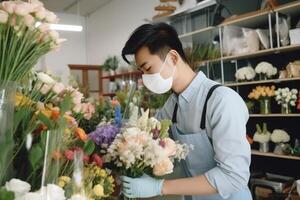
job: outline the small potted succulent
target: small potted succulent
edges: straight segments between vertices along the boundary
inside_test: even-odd
[[[258,123],[256,126],[257,130],[255,134],[254,133],[253,141],[258,142],[259,144],[259,151],[264,153],[269,152],[269,143],[271,135],[271,134],[267,129],[267,125],[265,122],[263,125],[263,129]]]
[[[119,61],[117,57],[118,56],[110,56],[112,57],[108,57],[105,61],[103,65],[103,68],[104,70],[109,72],[111,74],[109,75],[113,75],[115,74],[115,70],[119,67]]]

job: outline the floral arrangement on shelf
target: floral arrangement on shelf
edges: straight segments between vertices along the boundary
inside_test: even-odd
[[[256,75],[256,73],[254,69],[250,66],[246,66],[246,67],[241,68],[238,70],[237,71],[235,75],[236,79],[236,80],[241,81],[249,81],[254,79]]]
[[[171,123],[169,120],[164,120],[160,122],[154,118],[149,118],[149,110],[143,112],[141,117],[139,119],[138,116],[137,109],[134,109],[134,112],[131,116],[128,122],[118,135],[116,137],[112,144],[108,148],[107,153],[104,157],[107,163],[112,163],[118,170],[122,174],[131,177],[140,177],[145,173],[152,176],[161,176],[172,173],[174,165],[173,164],[174,161],[184,159],[190,150],[191,147],[185,144],[179,144],[168,137],[168,130]]]
[[[117,57],[118,56],[112,56],[108,57],[105,61],[103,65],[103,69],[106,71],[110,71],[110,72],[114,73],[115,71],[119,66],[119,61]],[[113,75],[112,73],[111,75]]]
[[[260,79],[262,80],[266,80],[273,77],[274,76],[278,73],[278,72],[277,68],[272,65],[271,63],[265,62],[261,62],[256,66],[255,71],[256,73],[260,75]]]
[[[275,143],[286,143],[290,141],[290,136],[285,130],[279,129],[275,129],[271,135],[271,141]]]
[[[286,87],[287,88],[278,88],[275,92],[275,100],[276,100],[278,104],[282,106],[281,112],[287,114],[291,113],[291,106],[295,107],[296,106],[298,90],[296,89],[290,89]]]
[[[275,86],[257,86],[256,88],[252,90],[248,97],[250,99],[256,100],[260,102],[260,113],[263,114],[270,114],[271,112],[271,107],[270,102],[271,98],[275,96]]]
[[[256,124],[256,132],[253,137],[253,141],[259,143],[259,151],[264,152],[268,152],[269,150],[269,142],[271,137],[271,133],[269,132],[267,128],[267,124],[265,123],[263,123],[263,127],[261,128],[262,127],[258,124]]]
[[[19,81],[24,79],[42,56],[53,50],[56,50],[64,40],[59,38],[59,34],[55,31],[50,29],[49,23],[57,23],[58,19],[54,13],[45,9],[42,3],[36,0],[27,2],[21,1],[5,1],[0,4],[0,33],[1,39],[0,52],[4,52],[0,58],[0,79],[2,83],[6,83],[9,81]]]

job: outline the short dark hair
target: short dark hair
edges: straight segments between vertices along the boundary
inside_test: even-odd
[[[177,33],[175,29],[171,26],[165,23],[156,23],[154,24],[146,24],[142,25],[135,30],[127,41],[122,51],[122,56],[124,60],[128,63],[130,63],[126,57],[126,55],[132,55],[136,53],[141,47],[148,47],[151,54],[156,54],[160,56],[160,58],[164,59],[168,51],[172,49],[176,50],[183,60],[188,63],[187,59]]]

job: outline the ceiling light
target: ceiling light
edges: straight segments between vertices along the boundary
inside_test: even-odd
[[[50,24],[50,29],[54,30],[63,31],[81,32],[83,29],[83,27],[79,25],[74,25],[58,24]],[[41,22],[37,22],[36,25],[37,28],[40,24],[41,26]]]

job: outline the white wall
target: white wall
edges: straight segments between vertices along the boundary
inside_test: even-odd
[[[63,14],[59,13],[57,14],[60,19],[59,24],[79,25],[83,25],[83,32],[73,32],[59,31],[61,39],[62,37],[68,40],[62,44],[60,50],[57,52],[52,52],[43,57],[39,63],[37,68],[48,71],[56,76],[61,77],[62,81],[66,83],[68,82],[68,78],[70,74],[69,67],[68,69],[68,64],[87,64],[86,47],[86,28],[85,17],[78,17],[77,15],[67,14]]]
[[[122,49],[126,41],[135,28],[142,24],[146,23],[145,18],[151,20],[155,14],[154,7],[158,5],[160,1],[154,0],[111,0],[111,2],[106,5],[98,10],[87,17],[87,58],[89,64],[102,64],[106,58],[110,55],[117,55],[120,57]]]

